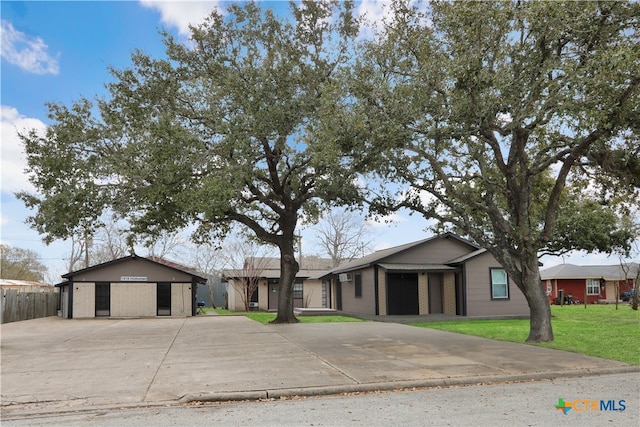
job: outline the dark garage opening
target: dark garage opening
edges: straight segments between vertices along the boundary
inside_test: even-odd
[[[418,285],[418,277],[417,273],[389,273],[387,276],[387,289],[388,315],[419,315]]]

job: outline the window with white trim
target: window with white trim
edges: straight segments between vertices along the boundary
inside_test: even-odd
[[[509,299],[509,293],[508,278],[507,274],[505,270],[501,268],[490,268],[491,288],[491,299]]]
[[[295,282],[293,286],[293,299],[303,299],[303,283],[299,282]]]
[[[587,279],[587,294],[590,295],[599,295],[600,293],[600,280],[598,279]]]

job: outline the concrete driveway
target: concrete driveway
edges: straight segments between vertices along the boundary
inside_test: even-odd
[[[398,324],[377,322],[279,325],[263,325],[241,316],[200,316],[188,318],[114,319],[65,319],[52,317],[2,325],[0,342],[2,415],[9,416],[36,411],[63,411],[93,407],[165,404],[198,400],[230,400],[392,389],[410,387],[426,387],[640,371],[636,367],[613,361],[521,344],[496,341]]]

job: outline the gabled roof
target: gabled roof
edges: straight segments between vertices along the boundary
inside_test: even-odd
[[[590,279],[621,280],[627,278],[634,278],[637,274],[638,268],[638,263],[630,263],[624,265],[628,267],[628,271],[626,274],[620,264],[614,265],[593,265],[583,266],[571,264],[562,264],[542,270],[540,272],[542,280],[561,279]]]
[[[30,281],[14,279],[0,279],[0,287],[5,287],[9,288],[16,287],[14,288],[25,287],[38,287],[49,288],[53,287],[53,285],[46,283],[34,281]]]
[[[328,258],[323,258],[312,256],[303,256],[302,259],[298,258],[297,260],[300,266],[300,269],[313,270],[326,270],[333,267],[333,260]],[[245,261],[245,265],[254,266],[254,270],[270,270],[268,269],[276,270],[280,269],[280,257],[248,257]],[[234,269],[229,269],[230,271]]]
[[[100,269],[116,264],[131,260],[139,260],[158,265],[162,267],[190,275],[206,283],[207,279],[191,272],[176,267],[173,265],[179,265],[174,263],[171,266],[165,259],[165,263],[152,260],[148,258],[142,257],[133,254],[128,256],[127,256],[92,266],[82,269],[67,273],[61,276],[63,278],[68,279],[76,275]]]
[[[326,274],[328,270],[322,270],[300,269],[296,275],[296,279],[309,279],[313,280],[318,279]],[[280,279],[280,269],[268,268],[254,273],[261,278],[270,279]],[[242,270],[232,269],[222,271],[222,281],[239,277],[242,273]]]
[[[274,257],[248,257],[245,261],[245,268],[231,269],[224,269],[222,272],[223,281],[239,277],[245,274],[268,279],[280,279],[280,258]],[[332,260],[325,258],[315,257],[303,257],[303,259],[298,261],[300,265],[300,269],[296,275],[296,279],[318,279],[326,274],[328,269],[332,267]]]
[[[474,243],[461,237],[449,232],[425,239],[378,251],[358,259],[340,265],[326,274],[337,274],[351,271],[367,267],[374,264],[384,263],[384,260],[389,257],[400,253],[410,249],[424,244],[428,242],[449,238],[457,240],[469,246],[474,252],[480,249],[480,247]]]
[[[397,271],[424,272],[451,271],[455,271],[458,269],[449,265],[441,264],[411,264],[389,263],[380,263],[378,265],[388,271]]]
[[[487,252],[487,249],[481,248],[482,249],[477,249],[477,250],[459,257],[451,260],[446,263],[448,264],[461,264],[471,259],[483,254]]]

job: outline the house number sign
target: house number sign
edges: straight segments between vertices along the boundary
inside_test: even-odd
[[[121,281],[126,281],[143,282],[147,281],[147,276],[121,276]]]

